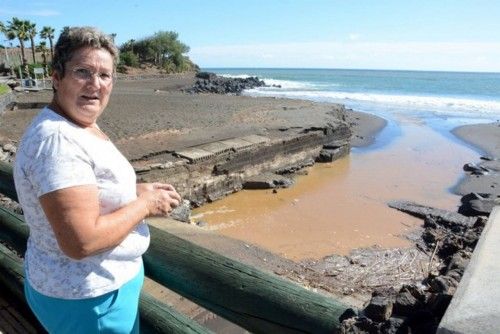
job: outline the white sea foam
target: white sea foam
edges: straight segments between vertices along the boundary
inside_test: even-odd
[[[259,79],[264,81],[266,85],[271,86],[279,86],[283,89],[298,90],[302,89],[302,90],[306,89],[307,90],[314,89],[319,86],[311,83],[300,81],[282,80],[267,78],[263,78],[259,77]],[[224,73],[222,74],[218,74],[219,76],[229,78],[239,78],[243,79],[257,76],[259,75],[241,74],[235,74],[237,75]],[[264,91],[266,88],[264,86]]]
[[[318,86],[311,83],[295,81],[285,80],[280,80],[264,78],[265,79],[261,79],[269,86],[280,86],[282,90],[283,89],[296,90],[302,90],[306,89],[309,90],[314,89]]]
[[[252,77],[252,75],[248,74],[236,74],[238,75],[232,74],[228,74],[222,73],[224,74],[216,74],[219,76],[229,78],[240,78],[244,79],[250,77]]]
[[[348,105],[352,102],[358,104],[360,103],[374,105],[387,106],[393,108],[397,108],[400,113],[401,110],[414,111],[426,111],[444,115],[479,116],[479,114],[486,116],[500,115],[500,101],[494,100],[487,100],[460,98],[441,96],[427,96],[407,95],[364,93],[358,93],[330,91],[290,90],[273,89],[273,90],[256,88],[245,92],[252,96],[270,96],[299,99],[306,99],[321,102],[330,102],[343,103]]]

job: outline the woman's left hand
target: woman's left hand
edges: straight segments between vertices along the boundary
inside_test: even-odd
[[[137,183],[136,188],[137,196],[139,196],[143,193],[148,191],[152,191],[157,189],[161,189],[169,191],[176,191],[174,187],[170,184],[155,182],[153,183]]]

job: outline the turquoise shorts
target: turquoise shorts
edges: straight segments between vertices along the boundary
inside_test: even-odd
[[[139,333],[139,322],[138,305],[140,292],[144,281],[144,272],[143,267],[138,275],[118,289],[97,297],[85,299],[64,299],[49,297],[39,293],[31,287],[26,279],[24,285],[26,298],[30,307],[40,322],[49,333],[89,334],[96,333]]]

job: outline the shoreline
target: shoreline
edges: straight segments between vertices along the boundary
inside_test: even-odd
[[[126,152],[129,159],[153,152],[167,143],[173,147],[194,145],[239,134],[261,133],[269,124],[279,127],[283,118],[287,126],[291,127],[306,123],[313,124],[324,121],[321,111],[331,110],[339,106],[332,104],[317,104],[309,101],[241,96],[199,95],[190,95],[178,92],[179,88],[193,80],[190,76],[176,75],[166,79],[139,79],[119,81],[111,99],[109,108],[99,123],[104,130],[109,133],[115,143]],[[206,231],[195,226],[187,225],[181,227],[187,238],[220,252],[233,247],[238,249],[235,256],[242,260],[306,284],[308,280],[322,282],[318,277],[300,278],[310,264],[300,265],[245,242],[222,236],[215,233],[208,233],[212,237],[206,237]],[[52,92],[43,92],[39,94],[28,93],[19,96],[20,106],[18,110],[8,111],[3,114],[0,126],[0,143],[7,141],[17,141],[23,129],[29,121],[39,110],[39,105],[49,102]],[[346,119],[354,133],[352,145],[358,147],[369,147],[388,123],[382,118],[369,114],[349,110]],[[498,158],[500,154],[494,143],[500,143],[500,131],[492,125],[480,124],[461,127],[453,130],[453,134]],[[352,295],[346,292],[343,298],[353,305],[359,305],[368,297]],[[161,224],[168,228],[174,223],[165,218]],[[311,107],[317,111],[311,119],[309,111]],[[329,291],[336,294],[343,294],[341,286],[338,291]],[[491,185],[486,182],[482,186],[486,189]],[[375,257],[382,253],[373,252]],[[342,287],[349,290],[349,284]],[[162,131],[166,126],[169,131]],[[144,117],[146,111],[149,117]]]

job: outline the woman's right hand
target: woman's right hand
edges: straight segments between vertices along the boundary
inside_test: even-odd
[[[164,187],[155,187],[151,190],[141,192],[138,198],[145,201],[148,212],[148,216],[165,216],[169,214],[175,208],[180,205],[181,201],[182,201],[181,197],[177,192],[172,186],[166,186]]]

